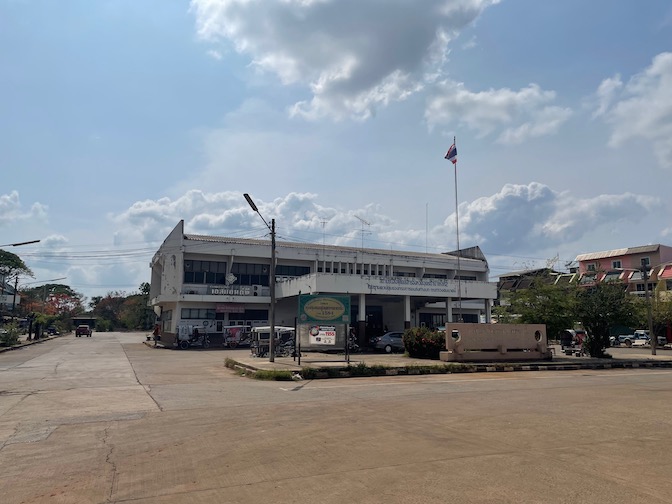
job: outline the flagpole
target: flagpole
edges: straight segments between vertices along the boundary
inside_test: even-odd
[[[458,192],[457,169],[457,156],[454,163],[455,201],[456,229],[457,255],[457,265],[458,287],[458,308],[459,312],[458,317],[458,322],[463,322],[462,309],[461,286],[461,276],[460,272],[461,270],[460,257],[461,255],[459,237],[459,224],[458,201]],[[456,138],[455,135],[453,144],[456,149]]]

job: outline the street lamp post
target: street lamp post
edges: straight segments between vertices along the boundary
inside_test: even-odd
[[[42,240],[30,240],[32,241],[28,241],[22,242],[12,243],[0,245],[0,247],[11,246],[13,247],[26,245],[38,243]]]
[[[645,296],[647,312],[648,325],[651,347],[651,351],[652,355],[656,355],[657,337],[654,333],[653,329],[652,312],[650,300],[650,296],[648,286],[648,274],[651,267],[648,265],[642,265],[641,269],[642,275],[644,282]]]
[[[275,283],[276,248],[275,218],[271,219],[271,225],[266,221],[259,211],[249,194],[244,193],[244,197],[254,212],[258,214],[271,233],[271,249],[270,286],[270,295],[271,299],[269,320],[270,324],[269,345],[269,361],[274,363],[275,353],[275,306],[276,302]]]

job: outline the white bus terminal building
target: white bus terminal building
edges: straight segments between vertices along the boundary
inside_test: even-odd
[[[497,296],[496,284],[488,281],[489,265],[478,247],[450,253],[422,253],[287,242],[277,242],[276,247],[276,296],[275,325],[293,326],[297,315],[299,294],[323,294],[349,296],[351,308],[350,320],[362,345],[371,336],[418,326],[436,327],[455,321],[490,323],[491,307]],[[150,302],[159,319],[164,346],[172,343],[180,325],[200,326],[216,341],[226,327],[233,325],[262,326],[269,325],[271,240],[248,239],[185,234],[184,221],[180,221],[156,252],[151,262]]]

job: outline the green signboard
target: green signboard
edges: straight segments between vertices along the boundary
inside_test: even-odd
[[[299,302],[298,323],[303,324],[350,324],[350,300],[349,296],[311,295],[299,295]]]

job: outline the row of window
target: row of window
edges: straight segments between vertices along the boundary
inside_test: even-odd
[[[223,285],[227,284],[227,263],[216,261],[184,260],[184,283],[191,284]],[[236,278],[231,283],[238,285],[256,285],[269,286],[269,277],[268,273],[269,265],[252,263],[234,263],[231,268],[231,274]],[[343,263],[340,267],[334,266],[333,273],[347,274],[384,275],[383,266],[367,265],[356,264],[354,270],[351,263],[349,271]],[[306,266],[282,265],[276,265],[276,276],[289,277],[296,277],[310,274],[310,267]],[[415,272],[394,271],[394,277],[416,277]],[[448,275],[442,274],[425,274],[424,278],[446,279]],[[318,265],[318,272],[332,273],[331,265],[324,266]],[[462,277],[463,280],[476,280],[476,277]]]
[[[227,262],[213,261],[191,260],[184,260],[184,272],[202,272],[221,273],[226,274],[227,270]]]
[[[598,263],[590,263],[586,265],[586,270],[590,272],[597,272]],[[622,260],[612,260],[612,269],[622,269]],[[640,260],[640,266],[650,266],[650,257],[641,257]]]
[[[227,263],[215,261],[184,260],[184,283],[191,284],[223,285],[227,284]],[[269,265],[253,263],[234,263],[231,268],[231,274],[236,278],[231,283],[238,285],[256,285],[269,286]],[[276,275],[292,277],[305,275],[310,273],[310,267],[298,266],[276,265]]]
[[[181,319],[186,320],[215,320],[224,318],[224,314],[222,313],[217,314],[215,309],[197,308],[183,308],[181,311]],[[268,320],[268,310],[260,309],[250,309],[240,313],[229,313],[229,320],[245,321],[260,320]]]

